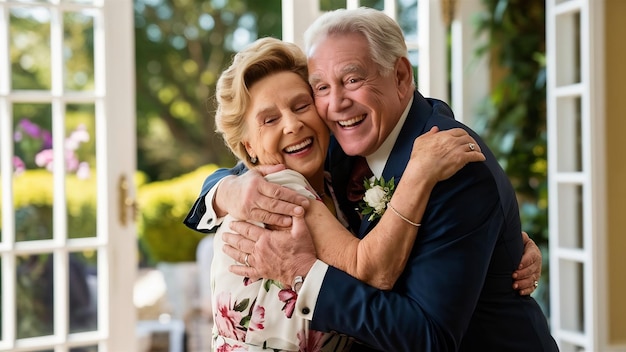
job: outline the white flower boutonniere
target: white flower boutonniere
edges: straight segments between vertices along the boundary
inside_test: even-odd
[[[364,180],[365,192],[363,200],[360,204],[361,212],[363,216],[369,215],[368,221],[372,221],[382,216],[387,208],[387,203],[391,200],[395,187],[395,181],[393,177],[389,181],[385,181],[383,177],[379,178],[372,177],[372,178]]]

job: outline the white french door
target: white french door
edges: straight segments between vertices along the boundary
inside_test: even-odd
[[[136,268],[136,238],[133,211],[135,159],[135,121],[133,0],[0,0],[0,300],[0,351],[135,351],[135,312],[132,301],[132,291]]]
[[[606,265],[605,258],[606,225],[604,220],[606,199],[604,187],[605,174],[604,147],[605,138],[603,101],[604,69],[603,1],[587,0],[547,0],[546,5],[547,39],[547,70],[548,142],[549,216],[551,329],[562,351],[607,351],[606,303],[604,298]]]

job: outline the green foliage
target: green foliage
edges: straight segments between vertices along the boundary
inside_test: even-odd
[[[491,54],[492,66],[500,66],[505,73],[493,88],[490,96],[485,100],[478,117],[479,125],[476,129],[493,149],[494,153],[510,178],[518,195],[522,220],[522,228],[529,233],[539,245],[545,245],[548,238],[547,195],[546,84],[545,51],[545,0],[482,0],[487,10],[476,19],[478,34],[487,33],[491,40],[476,51],[477,55]]]
[[[171,180],[151,183],[145,183],[145,175],[138,173],[135,179],[138,190],[138,201],[141,215],[138,220],[138,238],[142,247],[146,249],[148,256],[148,261],[152,263],[162,261],[173,262],[194,261],[197,244],[206,235],[189,229],[181,223],[197,197],[201,186],[206,176],[212,173],[217,168],[214,164],[199,168],[193,172]],[[48,239],[52,239],[52,205],[54,188],[52,174],[45,169],[29,170],[15,177],[13,187],[16,216],[16,241]],[[96,235],[96,176],[86,180],[68,174],[66,185],[67,189],[72,191],[67,192],[68,234],[69,238],[92,237]],[[2,226],[0,218],[0,235]]]
[[[34,170],[28,170],[19,175],[15,176],[13,185],[14,199],[14,206],[16,210],[16,241],[52,239],[52,206],[54,187],[52,174],[43,168]],[[66,192],[67,200],[68,224],[68,237],[75,238],[95,236],[96,222],[96,181],[94,176],[89,179],[80,179],[73,175],[67,175],[66,189],[71,191]],[[0,230],[3,225],[0,218]]]
[[[190,171],[202,165],[213,163],[221,165],[234,164],[235,159],[215,132],[213,96],[216,82],[223,69],[230,64],[232,56],[244,46],[260,37],[268,36],[281,37],[281,0],[259,1],[234,0],[214,1],[182,0],[137,0],[135,4],[135,27],[137,90],[138,168],[146,172],[151,180],[164,180]]]
[[[140,187],[138,193],[138,200],[141,216],[139,220],[139,239],[146,250],[151,262],[163,261],[168,262],[195,261],[197,243],[206,235],[187,228],[181,223],[196,199],[204,179],[216,169],[216,165],[208,165],[180,177],[165,181],[153,182]]]

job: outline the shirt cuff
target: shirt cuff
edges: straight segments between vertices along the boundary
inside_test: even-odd
[[[211,230],[215,227],[221,225],[225,217],[218,217],[213,207],[213,202],[218,187],[224,179],[221,179],[214,185],[204,197],[205,204],[206,210],[202,216],[197,226],[197,230]]]
[[[299,292],[296,302],[296,315],[301,318],[309,320],[312,320],[317,300],[322,284],[324,278],[329,266],[325,263],[319,260],[317,260],[309,271]]]

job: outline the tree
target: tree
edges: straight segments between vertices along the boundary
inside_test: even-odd
[[[166,179],[191,171],[202,165],[213,163],[226,166],[234,164],[234,158],[216,133],[213,119],[215,107],[213,97],[216,82],[221,72],[231,61],[233,55],[246,45],[260,37],[268,36],[281,37],[281,0],[261,1],[227,0],[217,1],[181,0],[137,0],[135,4],[135,18],[138,156],[138,168],[146,173],[150,179]]]

